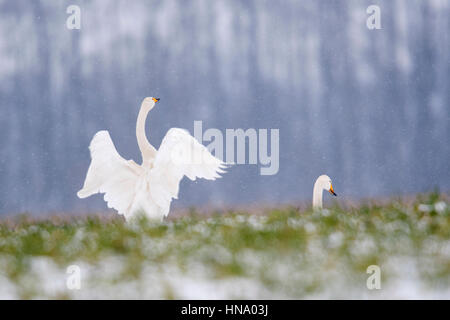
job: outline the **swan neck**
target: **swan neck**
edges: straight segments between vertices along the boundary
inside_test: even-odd
[[[147,116],[150,110],[150,109],[141,106],[141,108],[138,115],[136,127],[136,133],[138,145],[142,155],[142,159],[143,163],[147,162],[148,161],[150,156],[151,156],[151,148],[145,132],[145,125]]]
[[[323,192],[323,188],[322,187],[318,181],[316,181],[314,185],[313,194],[313,209],[322,209]]]

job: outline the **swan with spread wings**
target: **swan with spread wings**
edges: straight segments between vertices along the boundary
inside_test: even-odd
[[[199,178],[214,180],[220,177],[219,173],[225,173],[226,164],[214,156],[201,144],[185,130],[178,128],[171,128],[164,137],[158,151],[148,142],[145,132],[145,124],[148,113],[160,99],[147,96],[143,101],[137,118],[136,133],[138,145],[142,155],[142,164],[138,165],[132,160],[126,160],[119,155],[112,141],[108,131],[100,131],[96,133],[90,144],[91,161],[83,187],[77,194],[79,198],[85,198],[97,193],[104,193],[104,198],[109,208],[114,208],[127,219],[143,212],[148,218],[162,221],[169,213],[171,201],[177,198],[181,179],[185,176],[192,180]]]

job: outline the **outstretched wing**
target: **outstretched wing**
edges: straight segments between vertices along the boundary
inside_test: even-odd
[[[136,182],[140,172],[141,168],[132,161],[128,161],[122,158],[118,153],[112,141],[108,131],[99,131],[93,138],[89,147],[91,155],[91,163],[82,189],[77,194],[79,198],[84,198],[96,193],[105,193],[104,199],[107,203],[109,208],[113,208],[122,214],[126,214],[134,199]]]
[[[221,177],[219,174],[225,172],[226,165],[219,159],[215,157],[201,144],[185,130],[177,128],[173,128],[168,131],[163,140],[156,156],[151,174],[155,186],[159,186],[149,189],[153,199],[159,206],[164,207],[174,198],[178,198],[179,183],[184,175],[193,180],[200,178],[214,180]]]

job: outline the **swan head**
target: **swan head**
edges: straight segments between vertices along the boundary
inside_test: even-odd
[[[151,97],[145,97],[143,101],[141,107],[144,108],[148,108],[146,109],[151,110],[160,99],[159,98]]]
[[[326,190],[331,194],[334,196],[336,196],[338,195],[334,192],[332,184],[332,181],[330,177],[326,175],[322,175],[316,180],[316,184],[318,184],[318,186],[324,190]]]

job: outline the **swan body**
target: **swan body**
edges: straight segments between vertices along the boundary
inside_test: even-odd
[[[328,191],[331,195],[337,196],[333,189],[332,182],[330,177],[326,175],[322,175],[317,178],[317,179],[314,185],[313,194],[313,208],[316,209],[322,209],[323,191],[324,190]]]
[[[142,155],[142,164],[139,165],[132,160],[126,160],[119,155],[112,141],[108,131],[100,131],[96,133],[90,144],[91,163],[89,167],[83,187],[77,194],[79,198],[84,198],[97,193],[104,193],[104,198],[109,208],[113,208],[127,220],[137,214],[144,213],[148,218],[162,221],[169,213],[171,201],[178,197],[179,183],[185,175],[192,180],[199,178],[214,180],[223,173],[226,166],[223,162],[215,157],[201,144],[185,130],[177,128],[171,128],[164,137],[158,151],[148,142],[145,132],[145,123],[148,113],[160,99],[150,97],[143,100],[137,120],[136,131],[138,145]]]

